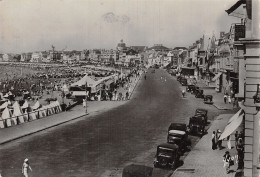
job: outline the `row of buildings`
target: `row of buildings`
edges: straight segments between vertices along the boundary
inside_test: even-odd
[[[242,120],[239,115],[233,119],[237,122],[236,126],[242,125],[244,133],[244,159],[243,176],[250,177],[259,176],[260,172],[260,89],[260,0],[237,0],[238,1],[226,11],[228,15],[234,16],[240,19],[240,23],[231,24],[229,32],[220,32],[218,39],[214,34],[210,36],[204,35],[192,44],[188,49],[188,56],[184,60],[180,62],[178,67],[181,73],[195,77],[198,79],[203,79],[210,82],[214,80],[216,91],[231,94],[240,100],[240,107],[242,111]],[[225,129],[231,128],[233,133],[235,127],[227,126]]]
[[[243,95],[244,89],[239,86],[239,77],[244,73],[239,73],[240,70],[239,67],[243,66],[243,61],[238,59],[237,57],[242,51],[237,48],[235,43],[241,38],[245,38],[245,25],[243,21],[237,24],[231,24],[229,32],[220,32],[218,39],[215,34],[210,35],[204,35],[199,39],[194,42],[187,50],[188,55],[184,59],[179,62],[179,67],[181,71],[184,75],[192,76],[199,80],[203,79],[210,82],[215,81],[216,91],[229,94],[237,94],[238,97]]]
[[[36,52],[31,52],[19,54],[0,54],[0,61],[7,62],[23,62],[44,63],[55,62],[72,64],[74,63],[78,63],[82,61],[87,61],[95,64],[114,65],[121,65],[125,66],[138,65],[143,63],[143,55],[140,54],[148,47],[142,46],[135,46],[127,47],[125,43],[121,39],[121,42],[117,45],[116,49],[106,50],[108,49],[98,49],[78,51],[75,50],[71,51],[57,51],[53,50]]]

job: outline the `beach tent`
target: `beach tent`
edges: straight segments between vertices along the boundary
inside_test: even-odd
[[[26,99],[22,107],[20,108],[25,109],[29,107],[29,105],[27,101]]]
[[[52,110],[53,114],[57,113],[56,112],[55,106],[55,102],[52,102],[48,105],[51,110]]]
[[[26,109],[24,115],[23,113],[24,121],[27,122],[29,121],[29,117]]]
[[[3,109],[7,107],[8,106],[8,102],[3,103],[0,107],[0,109]]]
[[[61,111],[57,102],[59,101],[56,101],[52,103],[55,109],[55,112],[58,113]]]
[[[49,106],[53,113],[54,115],[56,112],[55,106],[54,102],[53,102],[49,104]]]
[[[87,75],[86,75],[78,81],[70,85],[73,86],[81,86],[86,85],[86,82],[88,87],[92,87],[92,86],[96,85],[96,81],[91,78]]]
[[[56,101],[56,104],[59,111],[60,113],[62,111],[59,101]]]
[[[53,112],[49,105],[45,105],[44,107],[46,110],[48,116],[53,114]]]
[[[40,104],[38,100],[34,105],[33,107],[32,105],[32,109],[35,110],[39,108],[40,106]]]
[[[7,127],[13,126],[12,125],[10,117],[11,118],[10,110],[6,107],[2,113],[2,119],[6,121],[6,123]]]
[[[6,98],[10,97],[9,96],[7,92],[3,97]]]
[[[36,118],[37,120],[36,115],[34,111],[30,112],[29,111],[28,115],[30,122],[32,120],[36,120]]]
[[[21,109],[20,106],[17,101],[13,104],[13,117],[18,117],[18,119],[20,123],[24,123],[24,119],[22,115],[23,114]]]
[[[4,124],[4,120],[0,117],[0,128],[5,128]]]
[[[46,110],[43,109],[43,108],[39,108],[41,109],[38,109],[39,113],[39,118],[46,117]]]

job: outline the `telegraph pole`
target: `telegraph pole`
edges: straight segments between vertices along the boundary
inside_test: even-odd
[[[85,104],[86,108],[85,113],[88,114],[87,107],[87,97],[88,93],[87,88],[87,83],[86,81],[85,88],[85,93],[86,91],[85,100]]]

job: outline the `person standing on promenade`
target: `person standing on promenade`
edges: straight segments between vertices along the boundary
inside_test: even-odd
[[[235,146],[237,149],[238,138],[239,140],[239,135],[238,131],[236,131],[235,136]]]
[[[216,135],[215,131],[213,131],[212,138],[212,150],[215,150],[216,148]]]
[[[230,169],[230,165],[231,157],[229,153],[229,151],[226,151],[223,157],[224,166],[226,169],[226,173],[228,174]]]
[[[224,94],[224,101],[225,105],[227,101],[227,96],[228,95]]]
[[[130,93],[126,92],[126,100],[130,99],[129,98],[129,94]]]
[[[230,134],[227,138],[227,149],[231,149],[231,139]]]
[[[25,177],[29,177],[28,172],[29,174],[29,170],[32,171],[32,169],[29,164],[29,160],[26,158],[24,161],[22,168],[22,172],[24,176]]]
[[[86,102],[84,98],[83,100],[83,108],[87,107],[86,106]]]
[[[182,93],[183,99],[185,95],[185,90],[183,88]]]
[[[220,151],[222,148],[222,140],[219,139],[221,135],[221,132],[218,128],[216,135],[217,139],[217,144]]]
[[[231,97],[232,96],[228,95],[228,103],[231,104],[232,100],[231,101]]]

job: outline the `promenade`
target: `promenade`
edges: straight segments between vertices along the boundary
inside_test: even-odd
[[[86,116],[90,116],[112,109],[121,105],[125,104],[127,101],[91,101],[87,103],[87,109],[88,115],[86,113],[86,109],[82,105],[78,105],[69,110],[70,111],[63,112],[46,117],[29,122],[24,123],[22,124],[7,128],[0,129],[0,144],[8,143],[9,142],[41,131],[72,121],[78,119],[84,119],[87,117]],[[130,97],[134,92],[136,87],[139,81],[142,76],[142,74],[138,77],[131,78],[131,90]],[[128,91],[120,87],[119,91],[124,95]]]

